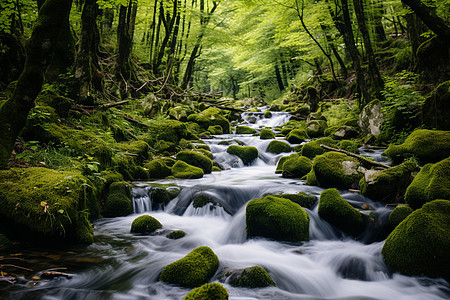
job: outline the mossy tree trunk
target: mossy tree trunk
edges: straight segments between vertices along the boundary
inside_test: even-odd
[[[75,86],[74,91],[76,95],[81,101],[83,103],[92,105],[95,98],[98,98],[95,95],[103,92],[103,79],[99,72],[100,68],[98,60],[98,49],[100,37],[96,20],[99,13],[99,9],[95,0],[85,0],[82,12],[81,21],[81,33],[75,68]]]
[[[27,56],[23,72],[19,78],[13,94],[0,108],[0,169],[6,168],[8,161],[13,149],[15,141],[20,132],[25,125],[28,113],[34,106],[34,101],[41,90],[44,79],[44,75],[47,68],[57,47],[57,43],[65,23],[68,19],[71,7],[72,0],[47,0],[41,8],[34,28],[30,38],[26,45],[26,52]]]

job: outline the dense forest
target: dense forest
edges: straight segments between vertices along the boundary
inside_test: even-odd
[[[449,299],[450,232],[450,6],[448,0],[97,0],[1,0],[0,13],[0,298],[11,299],[248,299],[353,299]]]

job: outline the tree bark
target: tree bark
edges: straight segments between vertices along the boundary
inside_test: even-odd
[[[27,57],[23,71],[17,82],[17,86],[12,95],[0,108],[0,169],[6,168],[8,161],[13,149],[15,141],[20,132],[26,123],[28,113],[34,106],[34,101],[41,90],[44,79],[45,71],[49,64],[56,48],[60,33],[68,19],[71,7],[72,0],[48,0],[42,5],[34,28],[30,38],[27,43],[26,48]]]

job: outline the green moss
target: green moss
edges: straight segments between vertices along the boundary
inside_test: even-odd
[[[197,149],[196,152],[197,152],[204,155],[210,159],[212,160],[214,156],[213,155],[210,151],[203,149]]]
[[[169,203],[172,198],[170,196],[169,192],[164,188],[154,188],[149,192],[152,202],[152,210],[156,210],[161,206],[163,207]]]
[[[448,281],[450,278],[450,260],[448,255],[450,247],[450,236],[447,231],[450,227],[450,201],[446,200],[436,200],[427,203],[420,209],[413,212],[393,230],[386,240],[382,250],[383,259],[388,266],[401,273],[408,275],[412,275],[436,277],[442,277]]]
[[[309,209],[310,208],[315,204],[317,200],[316,197],[303,192],[298,192],[300,193],[292,194],[281,194],[276,196],[287,199],[288,199],[304,207]]]
[[[45,168],[27,168],[21,169],[13,168],[6,171],[0,171],[0,215],[4,224],[8,224],[6,230],[10,230],[15,234],[23,239],[37,241],[56,241],[93,243],[92,228],[88,220],[89,213],[86,208],[99,202],[99,193],[93,183],[78,172],[67,172],[57,171]]]
[[[160,152],[172,152],[176,151],[176,144],[172,142],[168,142],[164,140],[159,140],[161,141],[157,141],[154,145],[154,148]]]
[[[397,163],[408,157],[414,156],[419,159],[421,163],[432,163],[437,162],[450,156],[450,131],[443,131],[419,129],[421,130],[416,130],[410,134],[403,144],[399,145],[393,145],[392,143],[384,153],[387,156]]]
[[[297,155],[292,157],[291,157],[284,162],[283,167],[283,171],[282,173],[283,177],[294,178],[300,178],[304,176],[308,173],[309,173],[312,167],[312,164],[310,159],[304,156],[301,156]]]
[[[198,149],[203,149],[209,151],[211,151],[210,147],[206,144],[197,144],[196,147]]]
[[[301,151],[301,155],[308,157],[312,159],[316,156],[324,153],[328,151],[320,147],[320,143],[331,147],[336,147],[338,143],[329,137],[324,137],[304,144]]]
[[[148,153],[149,149],[149,145],[144,141],[133,141],[132,142],[128,142],[118,143],[116,147],[120,150],[119,151],[131,154],[135,154],[138,163],[141,163],[149,157]]]
[[[134,219],[131,225],[131,232],[134,233],[142,233],[142,234],[154,232],[156,230],[162,228],[162,226],[160,222],[155,218],[151,216],[147,215],[143,215]]]
[[[49,106],[36,106],[32,108],[27,116],[27,122],[25,126],[22,130],[21,135],[23,138],[31,140],[35,140],[35,138],[45,137],[46,133],[45,124],[50,123],[59,123],[59,117],[56,112],[55,109]]]
[[[423,124],[427,126],[427,128],[433,128],[441,130],[450,130],[450,118],[447,117],[450,115],[450,108],[448,105],[448,99],[450,99],[450,81],[446,81],[438,86],[425,101],[422,107],[423,112],[422,115]]]
[[[214,203],[211,198],[204,194],[199,194],[194,198],[193,203],[194,208],[200,208],[208,204],[209,203]]]
[[[309,137],[313,138],[323,136],[325,130],[328,126],[327,127],[327,122],[323,120],[312,120],[306,123],[306,131]]]
[[[226,134],[230,133],[230,124],[228,120],[222,115],[220,110],[216,108],[210,107],[197,114],[192,114],[188,116],[188,121],[198,123],[205,131],[210,126],[218,125],[222,127],[222,131]]]
[[[235,140],[222,141],[217,144],[222,145],[230,145],[234,142],[241,146],[245,145],[245,143],[239,140],[233,139]]]
[[[271,153],[278,154],[285,152],[291,152],[291,146],[288,144],[284,142],[277,140],[275,140],[270,142],[266,150],[266,151]]]
[[[256,147],[248,146],[242,146],[232,145],[227,148],[227,153],[238,156],[243,162],[246,165],[250,164],[250,163],[258,157],[258,151]]]
[[[359,154],[359,150],[358,143],[355,142],[350,140],[342,140],[339,144],[339,148],[343,150],[345,150],[352,153]]]
[[[411,183],[412,177],[412,172],[416,170],[416,165],[412,162],[406,162],[402,164],[385,170],[368,170],[360,181],[360,189],[362,194],[374,200],[389,203],[403,202],[403,196],[407,187]]]
[[[131,192],[130,185],[126,182],[115,182],[110,185],[108,195],[105,201],[103,216],[108,217],[112,217],[125,216],[131,214],[133,210],[131,198]]]
[[[341,127],[339,126],[333,126],[326,128],[324,131],[324,136],[329,136],[334,135],[334,133]]]
[[[275,173],[277,174],[281,174],[282,173],[284,169],[283,167],[285,162],[289,159],[297,156],[297,154],[292,154],[288,156],[284,156],[279,159],[277,165]]]
[[[176,155],[176,159],[179,160],[183,161],[191,165],[202,169],[205,175],[211,173],[213,164],[211,159],[204,155],[194,151],[184,150],[183,150]]]
[[[348,156],[342,153],[334,152],[328,152],[316,157],[313,162],[313,169],[316,179],[322,187],[336,187],[348,189],[349,188],[356,188],[360,180],[364,175],[364,170],[357,159]]]
[[[437,199],[450,199],[450,157],[435,164],[428,164],[423,167],[406,190],[405,197],[405,202],[409,204],[414,209],[420,208],[425,203]]]
[[[174,230],[176,231],[171,231],[166,237],[170,239],[179,239],[185,236],[187,234],[184,231],[180,230]]]
[[[407,205],[398,205],[390,214],[388,220],[388,221],[392,228],[394,228],[397,226],[413,212],[413,209]]]
[[[342,125],[344,126],[340,126],[334,133],[332,137],[335,139],[348,139],[357,138],[359,134],[358,130],[350,126]]]
[[[267,139],[275,139],[275,136],[272,130],[268,129],[262,129],[260,132],[260,139],[264,140]]]
[[[309,240],[309,216],[298,204],[286,199],[273,196],[266,196],[266,197],[252,200],[247,204],[246,211],[246,225],[247,233],[249,237],[261,236],[277,240],[297,242]]]
[[[212,172],[219,172],[223,170],[219,167],[215,166],[214,166],[213,165]]]
[[[190,165],[183,161],[177,161],[173,166],[171,170],[173,175],[175,178],[190,179],[194,179],[203,177],[204,173],[202,169],[194,166]]]
[[[207,283],[193,290],[184,297],[184,300],[200,300],[198,299],[207,300],[226,300],[230,297],[227,291],[221,284],[217,283]]]
[[[272,113],[268,110],[264,112],[264,117],[267,118],[272,118]]]
[[[215,273],[219,266],[219,260],[215,253],[208,247],[203,246],[195,249],[183,258],[166,266],[158,279],[162,281],[179,285],[186,287],[197,287],[207,282]]]
[[[223,130],[221,126],[219,125],[212,125],[214,126],[209,126],[207,130],[212,134],[215,135],[219,135],[223,134]]]
[[[68,98],[49,92],[43,92],[36,98],[36,102],[37,106],[49,106],[55,109],[56,113],[60,116],[64,118],[68,116],[70,108],[74,103],[73,99]]]
[[[363,216],[358,210],[354,208],[346,201],[341,197],[337,189],[332,188],[324,191],[320,195],[318,212],[320,217],[326,221],[332,224],[346,233],[355,236],[361,233],[363,229]]]
[[[181,139],[178,144],[179,146],[180,147],[186,149],[194,149],[194,146],[192,142],[188,141],[185,139]]]
[[[287,134],[286,139],[287,140],[291,143],[294,144],[299,144],[306,140],[307,139],[309,139],[309,137],[305,129],[295,129],[291,131]]]
[[[259,266],[252,266],[254,267],[244,268],[240,274],[234,274],[230,277],[229,284],[235,287],[260,288],[261,287],[275,286],[275,283],[269,275],[265,269]]]
[[[156,159],[151,161],[144,165],[144,166],[148,171],[148,175],[149,179],[161,179],[171,175],[172,173],[171,169],[170,169],[162,159]]]
[[[148,125],[147,135],[147,141],[150,145],[154,145],[158,141],[162,140],[176,144],[182,139],[189,139],[191,136],[187,129],[186,125],[180,121],[172,120],[152,119],[145,123]]]
[[[253,134],[257,132],[255,129],[245,126],[237,126],[236,129],[236,134]]]

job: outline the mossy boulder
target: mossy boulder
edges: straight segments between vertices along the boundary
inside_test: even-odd
[[[40,242],[93,243],[93,231],[88,219],[89,214],[88,207],[99,207],[100,193],[96,185],[78,172],[58,171],[45,168],[32,168],[12,168],[8,170],[0,171],[0,212],[2,228],[11,233],[5,232],[12,236],[16,236],[22,239]]]
[[[264,140],[267,139],[275,139],[275,135],[272,130],[268,129],[262,129],[260,132],[260,139]]]
[[[117,146],[118,150],[129,154],[135,154],[138,163],[141,163],[149,157],[148,153],[149,151],[149,145],[144,141],[134,141],[130,142],[126,142],[118,143]]]
[[[373,100],[364,107],[360,114],[359,119],[359,127],[361,128],[363,135],[371,135],[375,136],[380,134],[382,125],[385,121],[385,117],[382,108],[382,103],[378,100]]]
[[[203,149],[209,151],[211,151],[210,147],[206,144],[197,144],[196,147],[198,149]]]
[[[221,126],[219,125],[212,125],[214,126],[209,126],[207,130],[212,134],[215,135],[219,135],[223,134],[223,130]]]
[[[312,120],[306,123],[306,131],[309,137],[314,138],[319,137],[324,135],[324,132],[325,130],[328,126],[326,121],[322,120]]]
[[[131,196],[131,189],[130,185],[126,182],[122,181],[123,182],[115,182],[110,185],[108,195],[104,205],[103,215],[106,217],[115,217],[130,215],[133,211]]]
[[[337,189],[332,188],[324,191],[320,195],[318,212],[320,217],[326,221],[332,224],[344,232],[351,235],[356,236],[362,232],[364,224],[363,215],[358,210],[353,207],[345,200],[341,197]]]
[[[149,179],[161,179],[171,175],[172,173],[170,167],[166,165],[165,161],[161,159],[156,159],[151,161],[144,165],[144,166],[148,171],[148,175]]]
[[[238,156],[243,162],[246,165],[250,164],[250,163],[258,157],[258,151],[256,147],[250,146],[242,146],[232,145],[227,148],[227,153]]]
[[[425,203],[437,199],[450,199],[450,157],[435,164],[428,164],[423,167],[406,190],[405,197],[405,202],[409,204],[414,209],[420,208]]]
[[[290,154],[292,155],[282,157],[278,160],[276,169],[275,173],[277,174],[281,174],[283,171],[283,166],[287,159],[293,158],[299,155],[297,154]]]
[[[412,173],[417,169],[415,163],[409,161],[400,165],[384,170],[367,170],[360,181],[360,189],[362,194],[374,200],[386,203],[397,203],[403,201],[403,197],[407,187],[408,187],[412,180]]]
[[[279,197],[287,199],[288,199],[302,206],[303,207],[310,209],[316,202],[317,201],[316,197],[303,192],[298,192],[300,193],[292,194],[281,194],[276,196]]]
[[[358,130],[350,126],[344,125],[342,126],[341,126],[333,133],[333,137],[337,139],[350,139],[358,137],[359,133]]]
[[[183,258],[172,263],[166,266],[160,275],[159,280],[162,281],[179,285],[185,287],[197,287],[207,283],[210,278],[214,275],[219,266],[219,261],[217,255],[208,247],[202,246],[204,247],[199,247],[193,250]]]
[[[210,151],[203,149],[196,149],[195,151],[201,154],[202,154],[212,160],[214,156],[213,155]],[[213,164],[214,166],[214,161]]]
[[[432,128],[440,130],[450,130],[450,118],[448,117],[450,114],[450,107],[449,103],[450,95],[450,81],[446,81],[438,86],[425,101],[422,107],[422,121],[424,125],[428,128]]]
[[[398,205],[390,214],[388,220],[389,223],[392,228],[396,227],[413,212],[413,209],[407,205]]]
[[[259,266],[249,267],[244,269],[238,270],[229,270],[225,272],[224,276],[229,277],[229,281],[228,281],[230,285],[235,287],[258,288],[271,286],[275,286],[275,283],[265,269]]]
[[[256,130],[250,127],[244,126],[237,126],[236,129],[236,134],[253,134],[257,132]]]
[[[194,289],[190,292],[184,297],[184,300],[200,300],[198,299],[205,300],[227,300],[229,299],[229,295],[227,291],[221,284],[217,283],[207,283],[203,285]]]
[[[176,151],[177,147],[176,143],[170,142],[163,140],[159,140],[154,144],[154,148],[160,152],[161,153],[167,152],[172,153]]]
[[[155,187],[149,191],[149,194],[152,201],[152,210],[157,210],[161,208],[164,208],[172,199],[170,193],[165,188]]]
[[[329,137],[324,137],[304,144],[301,150],[301,155],[308,157],[312,159],[316,156],[324,153],[328,151],[321,147],[319,146],[322,144],[332,147],[336,147],[338,143],[331,138]]]
[[[218,125],[222,127],[222,131],[226,134],[230,133],[230,123],[221,113],[220,109],[210,107],[197,114],[192,114],[188,116],[188,121],[198,123],[205,131],[210,126]]]
[[[407,158],[414,156],[420,160],[420,163],[434,163],[444,159],[450,156],[450,131],[428,130],[424,129],[420,129],[412,132],[402,145],[395,145],[391,144],[383,154],[387,156],[395,162],[398,163]]]
[[[295,144],[299,144],[306,140],[307,139],[309,139],[309,137],[305,129],[293,129],[287,134],[286,139],[287,141],[288,139],[289,143]]]
[[[251,200],[246,207],[246,229],[249,237],[261,236],[277,240],[296,242],[309,240],[309,216],[299,205],[287,199],[273,196],[265,196],[267,197]]]
[[[449,254],[450,246],[450,236],[448,233],[450,226],[450,201],[446,200],[436,200],[427,203],[421,208],[412,213],[395,228],[386,240],[382,250],[383,258],[386,264],[396,271],[408,275],[419,276],[442,277],[448,281],[450,278],[450,258]]]
[[[187,163],[183,161],[180,160],[175,163],[171,169],[172,173],[172,174],[175,178],[188,179],[193,179],[202,178],[204,174],[203,170],[200,168],[190,165]]]
[[[206,156],[200,153],[193,151],[187,150],[183,150],[176,155],[176,159],[179,160],[183,161],[191,165],[202,169],[205,175],[211,173],[213,164],[212,160]]]
[[[282,153],[291,152],[291,146],[288,144],[284,142],[277,140],[275,140],[270,142],[266,150],[266,151],[271,153],[278,154]]]
[[[204,194],[200,194],[196,195],[192,203],[194,208],[200,208],[208,204],[209,203],[215,203],[210,197]]]
[[[168,112],[169,117],[172,119],[177,120],[182,122],[186,122],[188,113],[187,112],[187,107],[179,106],[174,106],[176,107],[171,107]]]
[[[155,231],[158,229],[162,228],[162,224],[155,218],[151,216],[147,215],[143,215],[134,219],[131,225],[131,232],[134,233],[143,233],[141,234],[150,233]]]
[[[337,187],[346,189],[351,188],[356,188],[360,180],[364,175],[365,169],[360,164],[358,160],[339,152],[327,152],[314,158],[313,165],[313,169],[315,176],[321,187]]]
[[[267,118],[272,118],[272,112],[268,110],[264,112],[264,117]]]
[[[352,153],[359,154],[359,150],[358,143],[355,142],[350,140],[342,140],[339,144],[339,148],[343,150],[345,150]]]
[[[188,130],[186,124],[176,120],[155,119],[151,119],[146,122],[148,128],[147,133],[149,135],[147,141],[150,145],[154,145],[157,141],[164,140],[164,141],[176,144],[182,139],[188,139],[192,137],[192,134]]]
[[[290,178],[300,178],[304,176],[308,173],[309,173],[312,167],[312,164],[310,159],[304,156],[297,155],[287,159],[284,163],[282,169],[283,169],[282,174],[283,177]]]
[[[180,230],[174,230],[176,231],[171,231],[166,237],[170,239],[179,239],[185,236],[187,234],[184,231]]]

